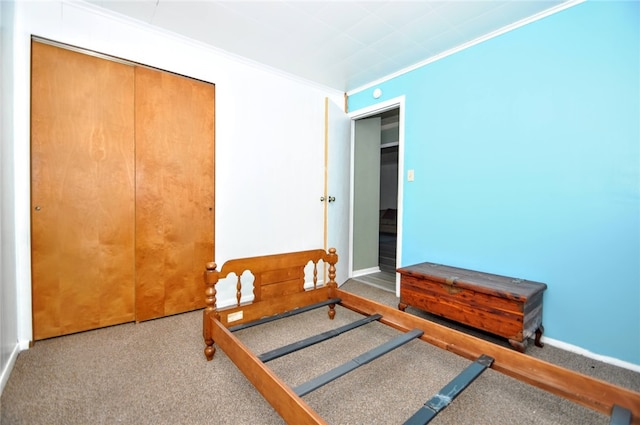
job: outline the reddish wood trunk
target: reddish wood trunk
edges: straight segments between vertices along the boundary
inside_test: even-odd
[[[520,351],[524,351],[529,338],[536,334],[536,344],[541,346],[540,337],[543,331],[542,322],[542,296],[547,284],[425,262],[398,269],[401,276],[400,301],[399,308],[403,310],[410,306],[507,338],[512,345]]]

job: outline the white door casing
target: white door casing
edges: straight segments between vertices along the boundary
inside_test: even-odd
[[[396,263],[398,267],[402,266],[402,240],[403,218],[403,197],[405,172],[404,155],[405,135],[404,131],[405,111],[405,96],[399,96],[367,107],[349,112],[349,116],[352,122],[379,114],[390,109],[399,108],[398,173],[397,214],[397,240]],[[352,187],[351,191],[352,203],[355,202],[354,197],[354,191],[353,187],[354,183],[353,170],[356,159],[355,154],[355,125],[352,125],[351,143],[352,159],[351,165],[352,171]],[[400,274],[396,273],[396,296],[400,296]],[[352,212],[350,219],[352,232],[354,228],[354,217]],[[350,244],[354,245],[352,233]],[[351,274],[351,276],[356,275],[355,270]],[[349,269],[354,269],[353,264]]]

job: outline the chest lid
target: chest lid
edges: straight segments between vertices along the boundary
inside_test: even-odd
[[[510,299],[524,301],[536,294],[543,291],[547,288],[547,284],[517,278],[498,275],[433,263],[425,262],[397,269],[397,271],[403,275],[434,281],[443,284]]]

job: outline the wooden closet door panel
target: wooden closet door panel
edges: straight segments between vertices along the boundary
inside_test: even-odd
[[[145,320],[204,307],[203,268],[206,263],[213,260],[214,228],[214,85],[151,69],[137,67],[136,73],[136,320]]]
[[[36,340],[134,320],[134,114],[134,71],[133,67],[41,43],[33,42],[32,48],[31,126],[32,270],[33,326]]]

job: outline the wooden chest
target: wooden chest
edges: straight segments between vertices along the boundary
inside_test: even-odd
[[[535,334],[535,344],[542,347],[540,339],[543,332],[542,319],[542,308],[543,292],[547,288],[547,284],[425,262],[396,270],[401,274],[399,309],[404,311],[408,305],[484,331],[507,338],[510,344],[519,351],[524,352],[529,338]]]

